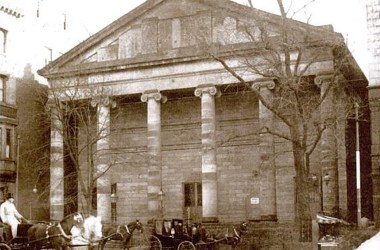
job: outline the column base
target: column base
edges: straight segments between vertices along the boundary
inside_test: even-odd
[[[202,219],[202,223],[217,223],[219,222],[217,217],[203,217]]]
[[[64,217],[64,205],[60,205],[52,204],[50,207],[50,219],[53,220],[59,221],[63,219]]]
[[[277,221],[277,216],[275,215],[264,215],[260,216],[260,221]]]

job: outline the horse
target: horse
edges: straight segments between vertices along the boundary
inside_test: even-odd
[[[71,236],[70,247],[76,249],[88,249],[88,247],[92,248],[92,245],[97,242],[99,242],[102,238],[102,230],[101,217],[99,216],[94,216],[90,215],[89,217],[85,218],[83,223],[83,227],[81,228],[78,226],[73,226],[70,232],[71,232],[72,238]]]
[[[84,218],[81,213],[77,212],[64,217],[61,221],[53,223],[39,223],[35,224],[28,229],[27,233],[30,249],[40,249],[44,247],[49,246],[56,250],[64,250],[68,249],[67,243],[71,238],[71,230],[73,226],[80,226],[84,223]]]
[[[206,242],[211,243],[213,243],[218,244],[216,243],[225,244],[231,246],[232,249],[236,248],[237,244],[240,243],[243,234],[248,232],[248,224],[247,222],[243,222],[237,226],[233,226],[233,235],[220,235],[222,234],[217,235],[213,235],[211,239],[209,237]],[[201,232],[202,237],[203,239],[205,234]]]
[[[143,232],[143,228],[142,223],[138,220],[135,221],[130,223],[126,225],[111,225],[103,227],[103,238],[99,243],[99,249],[103,250],[108,240],[112,240],[121,241],[122,243],[123,250],[126,249],[134,231],[134,230],[138,230],[141,234]]]

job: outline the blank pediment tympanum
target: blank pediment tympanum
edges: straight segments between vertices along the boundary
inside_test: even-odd
[[[227,45],[250,42],[252,37],[258,35],[258,30],[253,19],[250,20],[229,9],[224,9],[220,6],[209,4],[216,1],[180,0],[164,0],[148,9],[143,10],[135,19],[127,18],[129,13],[114,22],[101,31],[94,35],[99,37],[99,41],[93,44],[84,51],[76,56],[67,64],[62,66],[72,66],[83,63],[108,62],[130,59],[131,60],[138,59],[146,61],[189,56],[208,49],[212,45]],[[115,30],[107,36],[102,38],[102,33],[112,28]],[[241,6],[244,10],[249,7]],[[126,19],[125,23],[121,22]]]

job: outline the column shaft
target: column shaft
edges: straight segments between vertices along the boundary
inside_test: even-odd
[[[274,115],[269,109],[265,107],[261,101],[259,101],[259,107],[260,137],[259,151],[260,157],[260,210],[261,220],[276,220],[277,216],[276,197],[276,176],[275,163],[274,140],[274,136],[266,131],[268,129],[273,131],[274,125]],[[269,81],[263,81],[255,83],[254,84],[253,88],[260,92],[260,96],[269,103],[272,103],[272,94],[271,90],[275,88],[275,83],[271,80]]]
[[[102,217],[106,221],[111,221],[111,201],[110,199],[111,191],[110,174],[105,173],[109,167],[109,160],[110,138],[110,109],[108,97],[106,97],[98,102],[97,111],[98,122],[97,126],[98,132],[97,149],[97,153],[96,157],[97,161],[96,165],[97,171],[97,175],[101,175],[97,180],[97,214]]]
[[[371,143],[372,141],[371,150],[371,158],[372,168],[371,175],[372,179],[373,197],[373,205],[374,219],[377,227],[380,227],[380,125],[379,127],[380,121],[380,87],[375,89],[370,89],[370,93],[371,97],[370,101],[371,117]]]
[[[323,178],[329,181],[324,181],[322,185],[322,193],[323,211],[335,216],[337,216],[339,205],[338,171],[337,156],[337,145],[335,133],[335,123],[336,119],[334,103],[334,86],[328,87],[332,84],[333,76],[331,75],[327,75],[325,76],[318,76],[316,79],[316,83],[321,87],[321,96],[325,96],[320,108],[321,120],[326,126],[326,128],[321,137],[321,153],[322,175]],[[324,94],[328,91],[326,95]]]
[[[217,198],[218,194],[217,189],[217,174],[216,151],[216,140],[215,135],[216,131],[215,118],[215,96],[218,92],[214,86],[199,87],[195,91],[195,95],[201,97],[201,127],[202,149],[202,204],[203,222],[214,222],[218,220],[218,202]]]
[[[64,168],[63,145],[64,147],[63,138],[63,130],[62,115],[57,107],[51,107],[51,149],[50,172],[50,220],[59,220],[63,219],[64,215]]]
[[[165,97],[160,94],[157,90],[153,91],[147,92],[141,96],[141,100],[147,103],[147,143],[148,165],[148,208],[150,216],[157,218],[163,216],[164,211],[159,199],[159,195],[162,190],[162,164],[161,141],[161,101],[166,101]]]

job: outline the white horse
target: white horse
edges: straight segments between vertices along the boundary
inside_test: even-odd
[[[380,248],[380,232],[379,232],[369,239],[363,242],[356,250],[379,250]]]
[[[89,216],[84,220],[83,224],[83,228],[81,228],[74,226],[71,230],[71,234],[72,236],[70,244],[72,247],[72,249],[80,250],[81,249],[87,249],[90,244],[93,243],[98,240],[102,239],[102,230],[101,217],[99,216]]]

